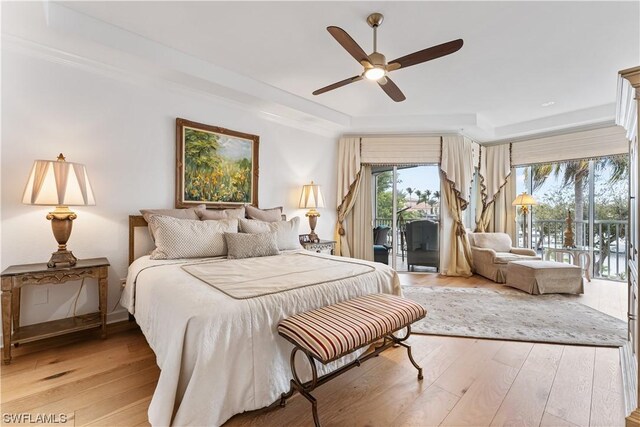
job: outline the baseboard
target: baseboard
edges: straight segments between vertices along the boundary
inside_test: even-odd
[[[636,358],[631,347],[631,343],[627,342],[624,347],[620,347],[620,359],[622,374],[623,388],[623,392],[625,407],[625,413],[628,415],[632,413],[637,407],[637,371],[638,371]]]

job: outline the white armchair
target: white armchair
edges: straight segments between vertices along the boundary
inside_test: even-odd
[[[512,261],[525,260],[541,260],[534,250],[530,249],[512,247],[512,242],[510,236],[505,233],[469,233],[469,240],[471,247],[473,262],[473,268],[474,272],[495,282],[500,283],[506,283],[506,271],[508,263]]]

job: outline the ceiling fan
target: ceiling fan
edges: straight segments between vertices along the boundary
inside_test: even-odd
[[[403,68],[418,64],[451,54],[459,50],[463,44],[463,40],[459,39],[424,49],[396,59],[387,63],[385,56],[377,51],[377,28],[382,24],[384,17],[379,13],[372,13],[367,18],[368,25],[373,28],[373,53],[367,55],[361,47],[341,28],[334,26],[327,27],[328,32],[333,36],[344,49],[364,67],[362,74],[337,82],[314,91],[312,95],[318,95],[364,79],[375,80],[387,95],[396,102],[404,101],[406,97],[393,81],[388,77],[388,73]]]

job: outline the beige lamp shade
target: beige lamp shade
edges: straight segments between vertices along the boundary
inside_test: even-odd
[[[516,197],[512,203],[512,206],[526,206],[537,205],[537,202],[533,196],[525,192],[523,192]]]
[[[299,208],[309,209],[322,208],[324,207],[324,200],[319,186],[312,181],[310,185],[304,185],[302,191],[299,204]]]
[[[35,160],[24,192],[22,201],[24,204],[58,206],[78,206],[95,205],[95,199],[85,166],[77,163],[66,162],[61,154],[57,160]]]

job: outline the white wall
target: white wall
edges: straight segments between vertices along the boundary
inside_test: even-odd
[[[119,279],[125,277],[127,266],[128,236],[128,216],[143,208],[173,207],[175,166],[175,118],[179,117],[260,136],[259,207],[284,206],[287,216],[302,216],[302,232],[308,232],[308,224],[302,210],[296,209],[301,186],[311,180],[321,183],[327,204],[319,220],[318,233],[322,238],[332,238],[335,219],[337,142],[334,138],[312,134],[269,121],[266,117],[210,96],[139,79],[118,78],[94,69],[52,61],[20,52],[4,50],[2,54],[2,106],[1,179],[2,269],[14,264],[46,262],[56,247],[49,223],[45,218],[49,208],[21,205],[21,196],[34,159],[53,159],[61,152],[71,161],[86,164],[97,201],[97,206],[74,208],[78,215],[68,247],[80,258],[107,256],[111,262],[109,286],[109,311],[117,303],[119,296]],[[44,295],[30,287],[23,291],[22,313],[23,325],[67,316],[79,285],[75,282],[48,288],[48,303],[36,304]],[[78,302],[78,313],[97,310],[96,286],[88,283]],[[125,317],[119,307],[119,314],[110,318]]]

